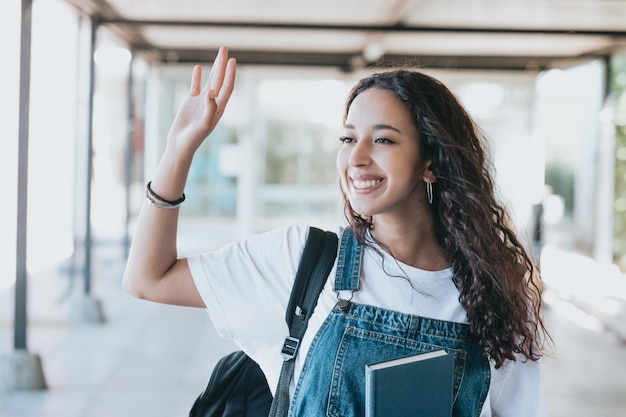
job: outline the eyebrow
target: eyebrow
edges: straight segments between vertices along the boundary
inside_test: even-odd
[[[402,132],[398,129],[390,125],[384,124],[378,124],[374,125],[374,130],[391,130],[400,133]],[[344,124],[344,128],[351,129],[355,129],[355,127],[351,124],[346,124],[345,126]]]

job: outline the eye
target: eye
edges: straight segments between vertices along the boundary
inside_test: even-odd
[[[345,136],[341,136],[339,139],[341,142],[346,143],[350,143],[354,142],[354,139]]]
[[[375,138],[375,143],[387,144],[391,144],[394,143],[393,141],[385,137],[380,137],[376,139]]]

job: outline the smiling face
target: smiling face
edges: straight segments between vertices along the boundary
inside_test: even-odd
[[[413,122],[408,107],[390,91],[378,88],[370,88],[359,94],[351,104],[345,121],[341,147],[336,161],[343,189],[353,209],[364,216],[391,215],[404,218],[414,216],[417,208],[426,206],[426,193],[425,180],[434,181],[434,175],[427,169],[429,162],[422,159],[420,151],[419,133]]]

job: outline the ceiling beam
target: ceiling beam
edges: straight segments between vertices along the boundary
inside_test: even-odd
[[[326,53],[322,52],[270,51],[246,50],[230,49],[229,54],[237,59],[238,65],[284,66],[333,67],[349,72],[363,68],[408,66],[421,68],[442,69],[519,71],[541,71],[552,67],[559,66],[564,62],[569,62],[605,58],[605,54],[593,54],[576,57],[564,56],[539,57],[535,56],[475,56],[397,55],[388,54],[383,56],[375,62],[369,63],[363,60],[361,51],[350,53]],[[209,62],[217,53],[217,49],[178,49],[158,48],[147,44],[134,47],[134,53],[145,54],[151,61],[170,63],[195,64]]]
[[[618,38],[626,37],[626,30],[584,29],[535,28],[473,27],[414,25],[397,24],[387,25],[345,25],[329,24],[258,22],[232,21],[203,21],[181,20],[138,20],[118,18],[108,18],[104,17],[98,20],[100,24],[106,24],[128,26],[162,26],[197,27],[211,27],[248,29],[309,30],[340,31],[375,32],[399,33],[404,32],[434,32],[457,33],[502,34],[530,34],[555,35],[602,36],[606,36]]]

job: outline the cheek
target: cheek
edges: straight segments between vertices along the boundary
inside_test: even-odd
[[[390,177],[411,184],[417,183],[422,181],[423,174],[423,170],[421,162],[407,152],[387,161],[388,172]]]

